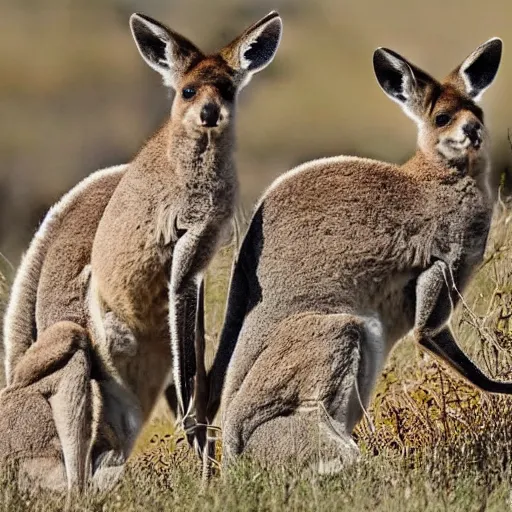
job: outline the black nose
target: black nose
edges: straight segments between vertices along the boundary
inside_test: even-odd
[[[202,108],[200,113],[200,117],[202,125],[208,127],[213,127],[217,126],[218,120],[219,120],[220,110],[219,106],[213,103],[206,103]]]
[[[481,125],[477,120],[473,122],[467,123],[462,127],[463,131],[468,137],[473,144],[480,143],[481,141],[480,133]]]

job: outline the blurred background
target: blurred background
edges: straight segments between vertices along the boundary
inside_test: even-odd
[[[194,41],[204,52],[218,49],[271,9],[278,9],[284,18],[284,33],[281,47],[272,65],[257,76],[240,96],[237,155],[243,200],[248,207],[275,177],[296,164],[315,157],[342,154],[362,155],[397,162],[405,161],[415,148],[416,129],[410,120],[382,93],[372,73],[372,52],[378,45],[392,48],[441,79],[478,45],[494,35],[505,40],[505,53],[498,79],[482,100],[493,137],[496,169],[503,172],[511,161],[506,129],[512,125],[512,55],[510,29],[512,6],[511,0],[489,0],[484,4],[471,0],[431,0],[427,2],[315,0],[65,0],[3,0],[0,21],[0,250],[15,266],[48,208],[67,190],[95,169],[129,161],[147,137],[167,118],[172,95],[161,84],[160,77],[142,61],[131,38],[128,25],[129,15],[136,10],[157,18]]]

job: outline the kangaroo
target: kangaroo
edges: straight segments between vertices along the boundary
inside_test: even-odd
[[[137,358],[120,370],[126,384],[140,402],[145,419],[165,384],[171,365],[171,344],[173,373],[177,394],[179,416],[184,420],[191,405],[192,387],[196,369],[194,344],[199,290],[203,273],[221,243],[228,237],[238,192],[238,185],[233,157],[234,139],[234,122],[237,94],[254,73],[266,67],[274,57],[280,41],[282,23],[278,14],[273,11],[216,54],[205,55],[189,41],[151,18],[136,14],[130,20],[133,36],[143,59],[162,75],[165,83],[176,91],[169,120],[146,144],[128,167],[112,195],[97,228],[92,250],[91,308],[101,324],[104,314],[111,311],[135,334],[139,349]]]
[[[366,408],[377,377],[393,345],[412,329],[417,341],[482,390],[497,393],[512,393],[512,383],[498,382],[487,378],[458,347],[447,322],[475,267],[481,262],[490,226],[493,202],[490,180],[489,138],[481,109],[476,103],[497,75],[503,44],[497,37],[481,45],[441,83],[390,49],[377,48],[372,60],[380,88],[418,125],[418,146],[415,155],[402,166],[356,157],[324,158],[301,165],[277,179],[266,192],[257,207],[234,265],[224,326],[214,364],[209,374],[210,397],[206,415],[213,419],[223,396],[223,461],[228,464],[237,455],[250,452],[258,457],[282,460],[296,455],[295,440],[288,432],[315,432],[329,445],[335,432],[338,447],[326,456],[344,461],[354,459],[354,443],[350,435]],[[315,463],[317,440],[310,437],[310,447],[301,451],[303,463]],[[320,420],[310,412],[313,405],[326,413]],[[327,460],[329,467],[335,467],[335,460]]]
[[[96,442],[93,451],[93,464],[103,466],[113,463],[116,467],[130,451],[141,424],[149,415],[171,366],[167,331],[160,343],[153,343],[154,351],[147,350],[132,363],[131,370],[139,378],[138,397],[121,381],[116,367],[127,363],[117,361],[110,352],[108,339],[131,330],[118,320],[110,322],[112,312],[93,318],[97,308],[89,287],[92,246],[97,228],[105,209],[121,179],[134,164],[113,167],[95,172],[69,192],[50,210],[30,245],[17,273],[4,322],[7,382],[12,382],[14,369],[29,347],[53,324],[63,320],[70,321],[88,330],[97,357],[105,368],[102,379],[105,421],[118,429],[120,451],[112,452],[110,443]],[[198,97],[202,97],[209,86],[225,95],[221,100],[212,92],[215,102],[222,102],[222,121],[210,131],[222,133],[234,123],[225,117],[232,116],[237,93],[249,80],[252,74],[261,69],[272,60],[280,37],[281,21],[276,13],[271,13],[214,56],[204,57],[184,38],[142,15],[134,15],[131,22],[132,32],[140,43],[145,60],[161,71],[166,82],[176,84],[185,79],[183,66],[187,63],[195,66],[196,72],[186,75],[191,81],[194,77]],[[193,116],[195,112],[186,105],[197,108],[198,98],[186,100],[181,91],[174,102],[174,116]],[[164,127],[141,152],[150,156],[168,129]],[[109,419],[109,411],[126,410],[126,416],[120,420],[117,413]],[[203,115],[206,124],[213,123],[213,115],[208,114],[209,106]],[[143,160],[140,155],[136,159],[139,170]],[[173,184],[173,173],[169,171],[168,182]],[[184,140],[183,135],[177,134],[177,144]],[[135,342],[135,351],[139,351],[141,344]],[[195,184],[190,182],[190,190],[194,190]],[[221,137],[213,136],[220,143]],[[174,229],[172,222],[167,227]],[[156,178],[155,189],[159,186]]]
[[[80,183],[51,208],[24,256],[14,281],[4,323],[5,361],[7,384],[13,384],[15,370],[29,348],[41,338],[48,340],[55,331],[54,326],[59,325],[59,336],[64,337],[62,332],[67,326],[71,340],[78,328],[88,329],[91,347],[93,343],[87,300],[90,277],[90,259],[95,230],[105,208],[126,167],[121,165],[95,172]],[[122,471],[121,461],[126,458],[135,440],[131,423],[140,422],[140,411],[131,394],[119,384],[101,359],[99,352],[107,353],[109,361],[119,362],[118,356],[134,356],[136,352],[136,341],[127,328],[122,326],[112,313],[105,316],[103,349],[92,347],[97,361],[96,382],[102,395],[102,430],[95,439],[92,455],[95,474],[108,474],[110,480]],[[97,477],[98,488],[105,488],[103,478]],[[113,467],[108,470],[105,466],[110,462]]]

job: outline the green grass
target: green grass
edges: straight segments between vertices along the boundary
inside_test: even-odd
[[[476,390],[409,341],[405,339],[392,354],[377,385],[368,416],[360,423],[354,434],[362,452],[360,460],[337,476],[301,474],[290,468],[274,468],[268,472],[248,460],[241,460],[235,466],[212,479],[208,487],[204,489],[200,476],[200,465],[179,432],[175,432],[172,419],[164,406],[160,404],[152,422],[146,426],[130,459],[125,477],[113,491],[105,495],[90,495],[73,498],[70,510],[110,511],[209,510],[277,511],[284,510],[410,511],[437,510],[500,511],[512,509],[512,399],[487,395]],[[496,223],[486,260],[465,296],[465,305],[459,309],[452,323],[463,347],[490,375],[511,379],[510,348],[512,344],[512,228],[503,215]],[[211,355],[220,330],[231,263],[231,252],[225,248],[215,261],[207,277],[207,324]],[[58,511],[63,508],[63,498],[49,493],[28,496],[16,488],[13,476],[6,473],[0,479],[0,510]]]

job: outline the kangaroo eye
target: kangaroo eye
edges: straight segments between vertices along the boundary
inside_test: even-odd
[[[192,87],[187,87],[182,90],[182,95],[184,99],[190,99],[196,95],[196,89]]]
[[[450,122],[452,118],[449,114],[443,114],[445,113],[441,114],[438,114],[435,118],[435,123],[437,127],[442,127],[446,125]]]

